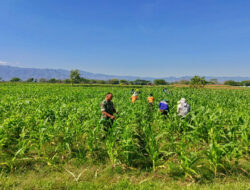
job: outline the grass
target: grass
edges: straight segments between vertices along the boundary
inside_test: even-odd
[[[178,173],[172,174],[164,169],[160,169],[154,173],[146,170],[139,170],[131,168],[127,168],[121,165],[114,168],[110,165],[93,165],[89,163],[79,164],[81,163],[73,163],[65,165],[57,166],[48,165],[46,166],[35,163],[30,169],[24,168],[12,173],[0,173],[0,189],[76,189],[193,189],[218,189],[225,190],[232,189],[243,190],[250,189],[250,182],[249,175],[243,172],[236,171],[232,171],[231,175],[226,175],[228,176],[221,175],[211,180],[207,180],[198,181],[188,180],[181,176],[177,177]],[[249,173],[249,163],[245,163],[245,168]]]

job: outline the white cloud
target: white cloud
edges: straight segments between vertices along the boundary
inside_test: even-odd
[[[8,62],[0,60],[0,65],[8,65]]]

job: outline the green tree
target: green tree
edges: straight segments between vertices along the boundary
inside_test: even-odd
[[[110,84],[119,84],[119,80],[117,79],[112,79],[107,82]]]
[[[29,78],[25,81],[28,82],[34,82],[34,78]]]
[[[106,81],[104,80],[97,80],[97,83],[100,84],[106,84]]]
[[[80,78],[79,82],[85,84],[90,84],[91,81],[88,79],[81,77]]]
[[[21,82],[22,80],[21,79],[17,77],[13,77],[10,81],[11,82]]]
[[[241,84],[242,83],[231,80],[226,81],[224,83],[225,85],[236,86],[240,86]]]
[[[39,81],[39,82],[44,83],[48,81],[44,78],[40,78]]]
[[[56,83],[58,81],[56,80],[58,79],[52,78],[47,81],[50,83]]]
[[[150,81],[138,79],[132,82],[134,83],[132,84],[137,85],[147,85],[151,83]]]
[[[128,83],[128,81],[123,79],[121,79],[120,82],[120,84],[127,85]]]
[[[245,80],[247,81],[243,81],[241,82],[242,86],[250,86],[250,80]]]
[[[163,79],[155,79],[154,82],[155,85],[167,85],[167,82]]]
[[[80,72],[79,70],[71,70],[70,75],[70,77],[72,85],[74,84],[72,83],[79,83],[81,81]]]
[[[92,79],[88,81],[90,82],[88,83],[92,84],[96,84],[97,82],[97,80]]]
[[[210,81],[208,81],[212,84],[218,84],[218,81],[215,77],[214,79],[210,79]]]
[[[196,88],[200,88],[205,86],[207,82],[206,83],[205,77],[193,76],[195,77],[191,78],[190,82],[190,86]]]
[[[134,81],[129,81],[129,83],[128,81],[129,85],[134,85]]]
[[[65,83],[69,84],[70,82],[71,84],[71,80],[69,79],[65,79],[64,82]]]

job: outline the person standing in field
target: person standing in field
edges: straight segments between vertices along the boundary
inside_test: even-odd
[[[181,99],[182,100],[178,101],[177,110],[178,115],[184,117],[189,113],[190,109],[190,105],[188,104],[187,103],[185,98],[181,98]]]
[[[153,94],[150,94],[148,98],[147,99],[148,103],[151,105],[153,105],[154,99]]]
[[[138,95],[135,91],[134,93],[131,97],[131,98],[132,103],[136,103],[134,102],[138,99]]]
[[[161,114],[166,116],[168,114],[169,108],[168,101],[164,99],[165,100],[160,101],[159,104],[159,109],[161,113]]]
[[[116,111],[114,107],[114,105],[112,101],[113,95],[112,93],[107,93],[105,99],[102,101],[101,106],[101,110],[102,114],[101,119],[101,124],[102,122],[104,126],[104,130],[107,131],[112,127],[113,123],[113,122],[115,118],[114,113],[115,115]]]

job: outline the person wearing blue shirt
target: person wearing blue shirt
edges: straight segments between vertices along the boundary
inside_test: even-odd
[[[169,108],[168,101],[164,99],[164,101],[163,99],[160,103],[159,101],[159,109],[162,115],[167,115],[169,110]]]

